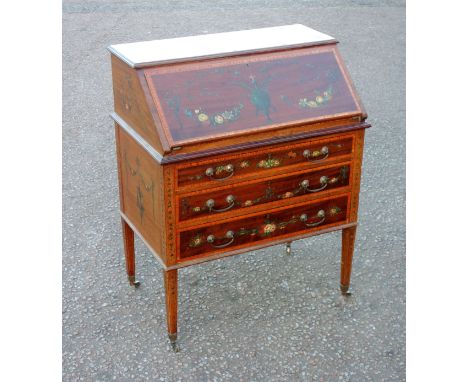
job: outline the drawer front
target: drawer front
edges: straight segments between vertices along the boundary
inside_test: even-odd
[[[220,224],[215,224],[186,231],[179,233],[179,261],[197,256],[229,251],[238,248],[261,242],[284,237],[297,235],[318,230],[334,225],[345,223],[347,218],[348,195],[343,195],[313,203],[307,203],[277,210],[267,214],[263,213]]]
[[[179,199],[179,221],[183,221],[210,215],[214,217],[226,212],[240,210],[244,213],[249,213],[250,207],[264,204],[268,204],[285,199],[293,199],[300,196],[313,194],[318,195],[328,190],[349,186],[349,163],[335,166],[318,170],[312,170],[298,174],[274,179],[269,179],[258,182],[195,193],[189,196],[184,196]]]
[[[179,188],[187,187],[191,188],[201,186],[218,186],[239,181],[249,176],[268,176],[272,170],[283,169],[307,168],[311,166],[325,164],[343,156],[351,154],[353,140],[352,136],[332,139],[308,141],[298,144],[285,146],[274,149],[258,150],[251,152],[229,156],[222,159],[207,161],[198,164],[181,166],[178,170],[177,183]]]

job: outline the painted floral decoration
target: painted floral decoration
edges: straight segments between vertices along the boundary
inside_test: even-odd
[[[224,120],[223,116],[219,115],[215,115],[214,117],[214,121],[218,124],[221,124],[225,121]]]
[[[271,168],[276,167],[280,165],[280,160],[275,158],[268,158],[270,159],[262,160],[259,163],[258,161],[257,167],[262,168]]]
[[[250,162],[246,160],[245,160],[241,162],[240,165],[241,168],[246,168],[250,166]]]
[[[341,209],[337,207],[332,207],[329,212],[331,216],[335,215],[341,212]]]
[[[193,248],[196,247],[200,246],[203,242],[203,237],[199,234],[198,234],[191,238],[191,239],[189,243],[189,247]]]
[[[245,204],[243,205],[247,207],[252,205],[253,204],[252,200],[247,200],[243,203]]]
[[[333,90],[331,86],[328,89],[320,93],[321,92],[316,92],[316,96],[315,97],[307,98],[303,98],[299,99],[299,106],[305,108],[317,108],[325,105],[330,101],[333,99]]]
[[[208,123],[212,126],[220,125],[226,122],[230,122],[234,121],[238,119],[242,110],[244,106],[241,102],[239,104],[228,110],[224,110],[223,112],[218,112],[211,114],[201,109],[185,109],[185,115],[190,118],[197,120],[202,123]]]
[[[263,233],[266,235],[272,234],[276,229],[276,225],[273,223],[268,223],[270,224],[266,224],[263,228]]]
[[[198,113],[198,119],[200,122],[204,122],[208,120],[209,119],[208,115],[204,113],[200,113],[199,115]]]

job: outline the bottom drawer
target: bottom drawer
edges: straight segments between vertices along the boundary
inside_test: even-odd
[[[343,195],[334,198],[285,208],[266,214],[264,213],[224,223],[215,224],[186,231],[179,233],[179,259],[185,259],[190,257],[228,251],[254,243],[265,241],[272,241],[279,238],[303,234],[307,232],[319,230],[330,226],[345,223],[347,217],[348,195]]]

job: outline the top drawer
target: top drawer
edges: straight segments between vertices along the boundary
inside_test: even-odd
[[[217,186],[233,183],[255,177],[269,176],[274,171],[281,170],[288,171],[311,167],[343,159],[352,153],[353,136],[341,137],[309,141],[291,145],[285,145],[280,147],[251,151],[240,154],[228,155],[224,157],[205,161],[181,165],[177,171],[177,182],[178,188],[193,188]]]

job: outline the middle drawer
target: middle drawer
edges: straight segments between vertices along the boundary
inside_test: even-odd
[[[179,200],[179,222],[207,216],[213,216],[228,212],[247,208],[291,198],[295,198],[305,195],[320,194],[330,190],[348,186],[350,165],[346,163],[325,168],[312,170],[288,176],[264,180],[255,183],[241,184],[225,188],[198,192],[181,196]]]

